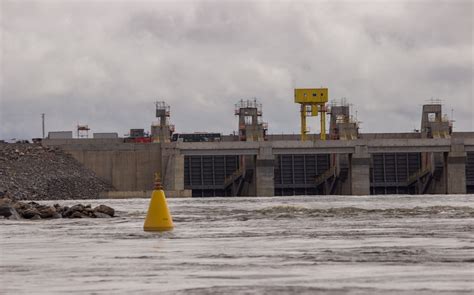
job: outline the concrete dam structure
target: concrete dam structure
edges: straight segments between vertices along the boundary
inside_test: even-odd
[[[169,122],[169,106],[163,103],[156,103],[159,123],[152,126],[150,137],[125,138],[52,138],[43,140],[44,145],[59,146],[116,188],[115,194],[129,195],[152,190],[154,173],[160,172],[168,195],[180,197],[307,195],[359,195],[382,194],[457,194],[474,193],[474,132],[452,132],[452,123],[442,115],[441,105],[434,103],[423,106],[420,130],[410,133],[390,133],[368,134],[359,133],[358,123],[350,116],[348,104],[324,106],[320,99],[312,108],[302,104],[301,110],[305,117],[311,115],[330,116],[327,138],[319,134],[310,134],[302,127],[302,135],[267,135],[267,124],[262,121],[261,106],[255,99],[236,103],[235,115],[239,117],[238,134],[224,136],[217,133],[200,133],[182,134],[174,133],[174,127]]]

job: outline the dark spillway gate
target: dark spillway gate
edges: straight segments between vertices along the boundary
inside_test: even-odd
[[[409,184],[409,178],[419,172],[421,167],[421,153],[378,153],[371,155],[370,182],[371,189],[371,194],[416,194],[416,187]]]
[[[234,196],[238,195],[227,182],[245,172],[241,169],[240,156],[185,156],[184,161],[184,183],[185,189],[192,189],[192,197]],[[323,155],[278,155],[275,160],[274,173],[275,195],[316,195],[323,194],[324,190],[316,182],[316,178],[329,170],[330,166],[330,155],[325,154]]]
[[[193,197],[230,196],[247,195],[246,191],[242,193],[229,183],[235,183],[252,182],[252,173],[247,180],[245,174],[250,169],[243,169],[241,163],[242,157],[233,155],[219,156],[185,156],[184,167],[184,181],[185,189],[191,189]],[[303,155],[299,154],[285,154],[283,155],[276,155],[274,165],[274,192],[276,196],[287,195],[311,195],[332,194],[317,180],[332,174],[335,166],[331,165],[333,156],[326,154]],[[415,194],[424,193],[416,183],[416,175],[423,175],[422,166],[422,153],[377,153],[371,155],[370,172],[370,194]],[[468,193],[474,193],[474,152],[468,152],[466,163],[466,184]]]
[[[474,152],[469,152],[467,153],[466,166],[466,184],[467,188],[466,189],[467,193],[472,194],[474,194]]]
[[[316,178],[326,172],[330,167],[330,154],[306,155],[285,154],[287,155],[277,155],[274,170],[274,177],[275,195],[279,196],[284,195],[318,195],[323,193],[323,189],[319,186],[316,185]]]
[[[232,192],[224,185],[226,178],[230,176],[239,169],[239,156],[228,155],[224,156],[184,156],[184,185],[185,189],[191,189],[193,198],[194,197],[232,196]]]

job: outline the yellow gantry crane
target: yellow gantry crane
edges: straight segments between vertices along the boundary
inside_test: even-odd
[[[295,103],[299,103],[301,106],[301,140],[305,141],[307,137],[306,116],[318,116],[318,113],[320,113],[321,130],[320,137],[321,140],[326,140],[326,104],[328,101],[328,88],[312,88],[308,89],[295,89]]]

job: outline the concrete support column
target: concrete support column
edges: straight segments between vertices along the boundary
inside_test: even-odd
[[[254,155],[246,155],[242,156],[243,161],[242,162],[242,167],[244,170],[244,177],[250,182],[245,182],[241,193],[245,196],[255,196],[257,195],[256,186],[256,156]],[[247,173],[252,173],[252,176],[247,175]]]
[[[168,144],[162,143],[162,179],[165,190],[170,191],[184,191],[184,155],[180,154],[179,149],[172,144]]]
[[[337,154],[336,157],[336,164],[339,171],[338,172],[341,182],[339,182],[339,185],[338,194],[343,195],[351,195],[351,189],[350,168],[350,155],[348,154]]]
[[[448,154],[447,159],[447,194],[466,194],[466,163],[467,155],[464,148],[464,144],[455,142],[451,146],[451,150]]]
[[[260,147],[259,154],[257,155],[256,166],[256,196],[274,196],[274,157],[271,145],[267,146]]]
[[[351,191],[352,195],[370,195],[370,157],[367,146],[355,146],[355,152],[351,158],[351,169],[350,173],[351,177]]]
[[[425,168],[430,168],[433,178],[432,183],[431,181],[431,186],[428,192],[435,194],[447,194],[447,158],[444,153],[432,153],[426,154],[428,166]],[[422,164],[423,169],[424,168]]]

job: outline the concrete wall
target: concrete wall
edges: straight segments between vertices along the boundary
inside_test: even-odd
[[[48,138],[51,139],[72,139],[73,137],[73,132],[71,131],[51,131],[53,132],[48,132]]]
[[[274,189],[274,167],[272,166],[275,155],[284,154],[332,154],[351,155],[349,164],[350,170],[345,191],[355,195],[370,195],[370,153],[418,152],[437,153],[445,156],[442,180],[438,181],[442,190],[445,182],[446,193],[462,193],[466,192],[465,169],[466,152],[474,152],[474,139],[464,134],[458,138],[444,139],[388,138],[381,138],[338,141],[307,141],[225,142],[186,143],[180,142],[157,144],[159,143],[144,144],[124,143],[119,139],[88,139],[44,140],[43,144],[58,146],[70,153],[80,162],[95,172],[98,176],[111,183],[119,191],[143,191],[153,189],[154,172],[161,172],[165,188],[179,192],[184,191],[184,155],[244,155],[254,159],[252,167],[255,167],[253,186],[249,188],[248,195],[269,195]]]
[[[118,137],[118,133],[116,133],[108,132],[110,133],[104,132],[100,133],[93,133],[93,138],[96,139],[117,139]]]
[[[107,144],[91,144],[91,141],[84,140],[83,142],[74,141],[74,144],[66,143],[61,144],[53,143],[47,141],[45,145],[55,145],[59,146],[69,153],[76,159],[94,172],[99,177],[113,185],[116,190],[123,191],[131,191],[152,190],[154,181],[154,174],[161,171],[161,148],[160,144],[139,144],[129,143],[125,144],[121,143],[116,144],[99,140]]]
[[[72,146],[72,148],[77,148],[87,146],[85,145],[92,146],[98,146],[107,145],[109,146],[115,144],[120,144],[124,142],[124,138],[80,138],[82,139],[74,138],[65,139],[63,138],[60,139],[56,138],[47,138],[42,141],[43,145],[50,146]]]

